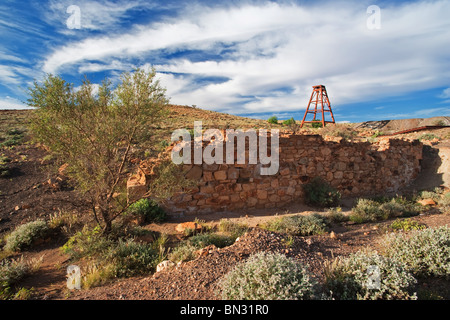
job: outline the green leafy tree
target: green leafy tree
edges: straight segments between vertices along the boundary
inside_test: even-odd
[[[138,69],[131,73],[123,73],[120,82],[115,89],[109,80],[105,80],[96,91],[94,86],[86,79],[78,89],[58,76],[47,75],[42,84],[36,82],[29,90],[29,105],[35,108],[31,121],[31,129],[37,140],[46,146],[63,162],[68,164],[67,174],[90,203],[96,221],[103,226],[105,233],[110,231],[113,220],[126,210],[129,205],[124,198],[115,196],[126,188],[127,172],[135,146],[149,138],[149,133],[152,124],[163,121],[168,101],[165,95],[165,90],[155,78],[156,70],[146,71]]]

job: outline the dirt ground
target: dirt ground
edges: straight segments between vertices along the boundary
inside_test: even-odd
[[[367,247],[377,248],[378,240],[386,233],[386,227],[391,221],[358,225],[346,223],[333,226],[334,238],[328,233],[320,236],[296,237],[293,245],[286,246],[287,239],[285,235],[269,232],[257,227],[275,216],[280,215],[317,212],[317,208],[312,208],[302,204],[294,204],[277,210],[259,210],[235,212],[223,212],[205,215],[174,217],[164,223],[145,225],[146,229],[177,236],[175,227],[179,222],[191,221],[195,218],[212,224],[218,223],[223,217],[249,225],[253,229],[231,246],[221,249],[212,249],[207,255],[183,264],[176,269],[147,276],[118,280],[99,287],[86,290],[69,291],[66,286],[66,269],[70,262],[67,257],[61,253],[60,248],[67,239],[63,237],[54,237],[28,251],[22,253],[25,259],[42,259],[41,268],[34,274],[22,280],[19,287],[32,288],[31,299],[94,299],[116,300],[125,299],[152,299],[172,300],[177,299],[210,300],[219,299],[216,289],[218,279],[236,264],[257,251],[281,252],[308,265],[319,279],[322,275],[323,262],[339,255],[346,255]],[[6,178],[0,178],[0,236],[4,235],[20,224],[40,218],[46,218],[58,211],[73,212],[83,217],[89,217],[88,208],[74,190],[67,184],[58,179],[57,168],[47,156],[47,151],[25,140],[22,144],[10,149],[3,149],[1,153],[11,159],[7,166],[11,169],[11,175]],[[436,152],[444,152],[446,157],[450,158],[450,128],[431,132],[449,138],[429,147],[434,152],[424,167],[428,168],[412,187],[418,190],[440,182],[430,178],[430,173],[444,170],[437,177],[444,182],[446,166],[442,168],[442,162],[436,162]],[[446,225],[450,222],[450,214],[435,214],[432,209],[428,214],[421,215],[413,218],[431,227],[435,226]],[[450,299],[449,290],[450,286],[445,280],[428,280],[423,286],[442,287],[441,294],[445,299]],[[344,199],[341,205],[344,213],[349,212],[355,199]],[[404,136],[417,138],[426,132],[416,132]]]

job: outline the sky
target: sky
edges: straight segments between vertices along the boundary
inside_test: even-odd
[[[359,1],[319,1],[285,0],[277,1],[199,0],[195,1],[171,0],[1,0],[0,5],[0,109],[27,109],[28,89],[35,81],[40,82],[48,74],[59,75],[77,87],[86,76],[95,85],[107,78],[117,85],[123,72],[131,72],[137,68],[154,69],[172,104],[195,106],[199,108],[262,119],[275,115],[280,119],[302,119],[314,85],[325,84],[336,121],[345,122],[442,116],[450,116],[450,0],[387,1],[381,0]]]

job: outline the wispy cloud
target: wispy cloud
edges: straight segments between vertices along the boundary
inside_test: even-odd
[[[198,2],[181,5],[170,15],[128,24],[125,28],[121,23],[139,10],[155,9],[156,2],[136,1],[94,1],[82,0],[76,3],[82,11],[82,24],[88,33],[71,31],[75,36],[65,43],[54,47],[44,58],[41,66],[45,72],[75,74],[106,72],[114,75],[121,71],[128,71],[136,66],[154,66],[173,103],[191,104],[234,113],[280,112],[304,109],[309,98],[312,85],[326,84],[333,106],[404,94],[411,92],[450,85],[450,47],[442,45],[450,36],[450,3],[446,1],[419,1],[382,6],[382,24],[380,30],[369,30],[366,26],[368,3],[327,1],[305,5],[288,2],[251,1],[241,4]],[[49,24],[61,26],[59,32],[68,32],[63,25],[67,17],[65,10],[73,1],[50,0]],[[13,81],[14,76],[6,73],[4,77]]]

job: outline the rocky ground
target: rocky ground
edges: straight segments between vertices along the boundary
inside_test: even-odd
[[[335,225],[330,233],[319,236],[295,237],[293,243],[285,235],[273,233],[257,227],[275,215],[302,213],[309,213],[315,209],[302,205],[294,205],[280,210],[274,210],[228,213],[226,217],[250,225],[252,229],[231,246],[220,249],[211,248],[195,260],[182,264],[177,268],[147,276],[116,280],[100,287],[84,290],[69,291],[66,287],[66,269],[70,262],[66,256],[62,254],[59,248],[64,244],[65,238],[54,238],[28,251],[23,253],[25,259],[38,259],[43,256],[40,270],[22,281],[19,286],[32,289],[31,299],[88,299],[92,300],[149,299],[173,300],[177,299],[198,300],[209,300],[220,299],[217,289],[217,281],[235,265],[253,253],[261,251],[281,252],[307,265],[317,278],[322,277],[323,262],[339,255],[346,255],[367,247],[377,248],[378,240],[383,236],[390,221],[373,224],[355,225],[351,224]],[[1,153],[11,160],[7,165],[12,173],[8,178],[0,178],[0,236],[4,235],[16,226],[39,217],[45,218],[61,210],[75,212],[82,216],[87,209],[74,191],[58,179],[58,171],[52,165],[52,161],[46,158],[47,151],[25,141],[14,148],[1,149]],[[430,227],[448,224],[450,220],[450,214],[436,214],[431,210],[429,214],[413,217]],[[193,220],[195,216],[187,216],[168,221],[162,224],[145,226],[154,231],[176,234],[175,227],[179,222]],[[422,285],[437,287],[442,286],[442,296],[450,300],[448,283],[440,279]],[[437,144],[430,143],[430,147],[440,149],[448,149],[450,137],[445,141],[441,141]],[[213,223],[224,217],[223,213],[199,218],[208,220]],[[342,204],[344,212],[352,207],[352,199],[346,199]],[[443,131],[433,133],[448,136],[448,129],[439,129]],[[420,136],[423,132],[410,134]]]

